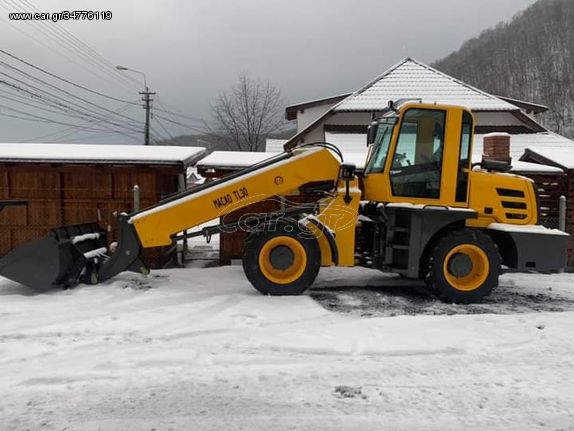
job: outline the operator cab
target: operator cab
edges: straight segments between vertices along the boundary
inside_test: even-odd
[[[365,172],[365,199],[381,202],[409,202],[415,204],[462,206],[467,203],[468,175],[470,164],[472,125],[472,115],[462,107],[448,107],[410,102],[398,107],[390,103],[386,112],[369,127],[368,138],[369,152]],[[443,174],[443,172],[457,172],[456,176]]]

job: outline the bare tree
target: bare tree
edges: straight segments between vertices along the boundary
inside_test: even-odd
[[[275,132],[279,131],[285,127],[286,122],[283,116],[283,103],[280,90],[267,81],[259,79],[253,79],[246,73],[241,73],[238,78],[238,82],[228,91],[222,91],[217,98],[212,108],[213,119],[211,124],[207,125],[208,130],[221,147],[232,150],[245,151],[263,151],[266,137]]]

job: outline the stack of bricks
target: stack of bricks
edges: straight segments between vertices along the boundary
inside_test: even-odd
[[[510,142],[511,136],[507,133],[491,133],[484,136],[483,141],[483,155],[485,159],[504,161],[511,162],[510,151]]]

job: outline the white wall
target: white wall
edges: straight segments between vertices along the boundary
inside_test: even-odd
[[[327,118],[324,124],[335,125],[361,125],[366,126],[370,124],[372,118],[371,113],[344,112],[340,113],[337,113]]]
[[[297,133],[304,129],[310,124],[316,120],[328,111],[332,107],[337,103],[331,102],[323,104],[304,109],[303,111],[299,110],[297,113]]]
[[[525,125],[520,120],[510,113],[506,112],[496,112],[492,113],[486,112],[475,112],[474,115],[477,125],[484,126],[515,126]]]

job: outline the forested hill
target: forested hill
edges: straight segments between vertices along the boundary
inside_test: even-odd
[[[513,18],[510,22],[501,24],[484,32],[478,37],[467,41],[459,50],[434,64],[437,69],[493,94],[544,104],[550,107],[550,111],[538,117],[545,126],[554,131],[574,139],[574,0],[540,0]]]

